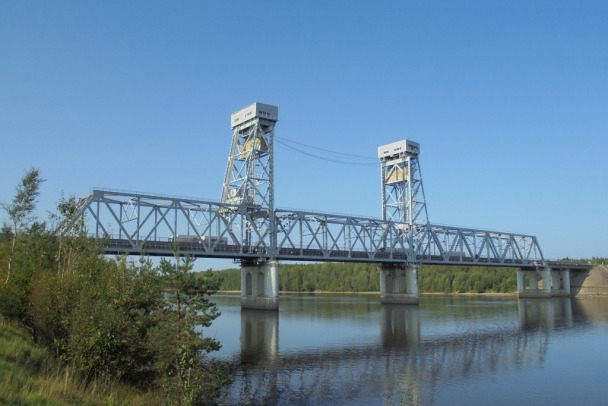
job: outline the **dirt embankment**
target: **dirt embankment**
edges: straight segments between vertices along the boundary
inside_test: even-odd
[[[572,294],[579,297],[594,296],[608,296],[608,268],[604,265],[597,265],[590,269],[590,270],[578,272],[572,272],[570,281]]]

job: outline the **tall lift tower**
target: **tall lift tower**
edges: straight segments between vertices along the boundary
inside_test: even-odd
[[[272,252],[276,244],[273,240],[274,206],[274,128],[278,118],[278,107],[256,102],[231,115],[231,127],[233,131],[233,135],[226,173],[222,191],[222,202],[239,206],[247,211],[249,221],[256,223],[249,226],[247,244],[256,247],[264,247],[267,252]]]
[[[425,225],[429,222],[425,199],[419,160],[420,145],[414,141],[404,140],[378,147],[378,157],[381,163],[382,179],[382,206],[383,220],[405,223],[410,226],[417,225]]]
[[[274,145],[274,127],[278,119],[278,107],[256,102],[231,115],[231,127],[233,131],[233,136],[222,194],[222,202],[227,203],[270,209],[274,209],[274,181],[273,177]]]

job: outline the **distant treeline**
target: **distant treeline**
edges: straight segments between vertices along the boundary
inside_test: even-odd
[[[280,291],[299,292],[317,292],[321,291],[338,292],[379,292],[379,270],[377,264],[347,263],[313,263],[311,264],[281,264],[279,268],[279,287]],[[503,268],[479,266],[463,266],[423,265],[420,269],[418,277],[419,291],[425,293],[512,293],[517,291],[516,270],[512,268]],[[228,269],[228,270],[206,273],[208,277],[211,275],[220,280],[220,290],[240,290],[241,269]],[[584,259],[578,262],[588,262],[596,264],[608,263],[608,258],[594,258],[590,260]]]
[[[315,263],[313,264],[281,264],[279,268],[279,287],[280,291],[301,292],[316,292],[320,291],[339,292],[379,292],[380,278],[378,264],[346,263]],[[516,291],[516,271],[511,268],[457,266],[436,266],[424,265],[420,268],[418,277],[419,291],[424,292],[432,292],[451,293],[462,292],[481,293],[485,292],[506,293]],[[240,290],[240,269],[230,269],[213,273],[220,279],[220,290]]]
[[[279,287],[280,291],[303,292],[327,291],[336,292],[363,292],[379,290],[379,272],[376,264],[317,263],[312,264],[280,264],[279,269]],[[213,273],[216,278],[221,278],[220,290],[240,290],[241,269],[230,269]]]

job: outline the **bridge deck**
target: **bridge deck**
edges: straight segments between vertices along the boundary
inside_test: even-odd
[[[221,258],[241,260],[264,260],[267,256],[265,250],[257,248],[238,245],[219,244],[211,250],[200,244],[194,243],[153,241],[140,245],[134,245],[127,239],[111,239],[104,243],[104,252],[108,254],[121,255],[125,254],[130,255],[171,256],[176,248],[180,255],[187,255],[197,258]],[[300,261],[323,262],[329,261],[389,264],[396,264],[410,262],[406,253],[381,251],[370,253],[363,251],[352,251],[332,250],[326,251],[314,249],[303,249],[283,248],[278,251],[277,259],[283,261]],[[523,268],[536,268],[537,264],[526,261],[514,259],[486,258],[477,258],[457,255],[446,257],[438,255],[417,255],[415,262],[432,265],[442,265],[501,266]]]
[[[260,261],[271,259],[298,261],[315,261],[440,264],[502,266],[533,268],[544,265],[545,261],[535,236],[430,224],[414,225],[367,217],[359,217],[304,211],[277,209],[272,212],[258,207],[184,198],[96,189],[81,201],[74,217],[65,229],[81,224],[93,238],[104,243],[104,252],[111,254],[173,256],[173,248],[179,248],[181,254],[188,254],[194,257],[230,258],[243,260]]]

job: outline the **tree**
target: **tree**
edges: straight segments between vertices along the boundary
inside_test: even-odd
[[[196,275],[191,272],[194,261],[191,257],[181,258],[176,250],[174,262],[162,259],[159,267],[163,283],[163,302],[158,313],[159,323],[156,334],[158,357],[157,367],[163,379],[168,398],[179,405],[193,405],[202,404],[218,395],[221,388],[228,383],[228,377],[221,364],[208,362],[205,358],[205,354],[220,349],[220,344],[216,339],[203,337],[202,327],[208,327],[219,314],[217,307],[209,299],[209,294],[216,290],[219,284],[213,282],[213,276],[208,273]]]
[[[220,347],[216,340],[203,338],[201,328],[209,325],[219,314],[208,296],[217,286],[209,280],[222,280],[210,271],[196,275],[188,272],[192,267],[192,260],[163,261],[159,268],[142,256],[138,265],[124,257],[111,259],[104,256],[95,240],[87,237],[83,222],[72,221],[79,205],[74,198],[61,198],[58,210],[51,218],[58,226],[48,229],[46,222],[37,222],[33,214],[41,180],[37,169],[31,169],[23,179],[11,204],[0,205],[9,215],[12,224],[4,224],[0,230],[0,272],[8,270],[6,279],[2,273],[0,285],[0,317],[17,323],[30,333],[34,341],[50,350],[53,354],[86,382],[97,379],[132,384],[143,390],[160,390],[168,396],[158,401],[170,404],[196,404],[213,399],[228,382],[227,368],[216,369],[218,364],[203,359],[205,354]]]
[[[12,238],[10,254],[8,259],[7,272],[5,284],[8,284],[11,276],[11,265],[15,249],[19,229],[27,226],[32,220],[32,216],[39,194],[39,190],[40,184],[45,181],[40,178],[39,169],[33,168],[28,170],[22,179],[20,184],[17,188],[16,194],[10,204],[2,203],[2,208],[8,213],[12,227]]]

